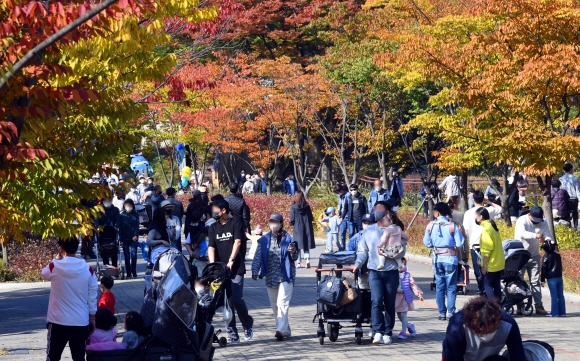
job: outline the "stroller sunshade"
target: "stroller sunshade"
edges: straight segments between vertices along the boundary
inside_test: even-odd
[[[167,271],[159,284],[159,294],[163,301],[188,328],[192,327],[195,321],[197,306],[197,296],[188,288],[189,276],[184,270],[179,270],[183,266],[180,261],[181,257],[176,259],[172,266]]]

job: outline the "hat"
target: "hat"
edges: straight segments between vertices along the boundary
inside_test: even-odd
[[[520,184],[516,187],[519,189],[528,188],[528,185],[523,183]]]
[[[154,181],[153,177],[148,177],[147,180],[149,180]]]
[[[197,196],[201,196],[201,192],[198,190],[194,190],[192,193],[192,194],[194,197]]]
[[[142,175],[138,177],[140,178],[138,179],[144,179],[146,178]]]
[[[271,221],[280,222],[278,223],[283,223],[283,219],[282,215],[281,215],[277,213],[273,213],[270,217],[269,220]]]
[[[325,212],[327,214],[331,214],[329,213],[335,212],[335,208],[333,207],[328,207]]]
[[[362,218],[362,222],[364,222],[375,223],[375,219],[374,215],[369,213],[370,214],[365,214]]]
[[[171,210],[175,209],[175,205],[168,200],[163,200],[160,205],[162,208],[171,209]]]
[[[539,223],[544,221],[543,217],[544,215],[543,210],[542,208],[538,206],[535,206],[531,208],[529,214],[531,215],[533,222],[537,222]]]

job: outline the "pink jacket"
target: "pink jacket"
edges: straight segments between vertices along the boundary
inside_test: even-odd
[[[127,345],[124,343],[120,343],[115,340],[117,333],[117,329],[113,328],[107,331],[106,330],[96,329],[90,336],[85,350],[92,351],[101,351],[121,349],[126,349]]]

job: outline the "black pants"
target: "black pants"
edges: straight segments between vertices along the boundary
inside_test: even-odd
[[[479,264],[479,259],[476,252],[472,249],[471,252],[472,263],[474,272],[478,286],[478,289],[480,293],[484,293],[485,291],[484,283],[483,278]]]
[[[484,284],[485,292],[488,299],[492,299],[494,298],[499,302],[501,299],[501,271],[496,272],[489,272],[483,276],[483,280]]]
[[[570,202],[571,214],[572,222],[571,222],[574,228],[577,229],[578,227],[578,220],[579,216],[578,209],[578,199],[571,199]]]
[[[114,249],[103,249],[101,252],[101,256],[103,260],[103,264],[105,265],[109,265],[109,259],[113,260],[112,261],[112,266],[117,267],[118,265],[118,253],[116,248],[112,248]]]
[[[47,338],[47,361],[59,361],[66,345],[68,341],[73,361],[85,361],[85,342],[89,335],[89,331],[88,326],[65,326],[52,323],[48,323],[47,327],[48,331]]]

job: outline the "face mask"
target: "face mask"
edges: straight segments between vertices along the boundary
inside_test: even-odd
[[[356,196],[356,194],[359,192],[356,190],[352,190],[350,191],[351,195]]]
[[[378,221],[385,217],[386,213],[381,211],[375,211],[374,213],[375,221],[379,222]]]
[[[538,222],[532,221],[533,224],[536,225],[540,223],[541,222]]]
[[[152,185],[154,183],[152,182],[148,182],[149,185]]]
[[[281,227],[281,225],[276,223],[274,224],[269,224],[269,227],[272,232],[276,233],[280,231]]]
[[[217,212],[212,212],[212,217],[217,220],[220,219],[221,216],[220,215],[219,211]]]
[[[482,224],[481,223],[481,221],[477,220],[475,220],[475,223],[478,225]]]
[[[364,223],[362,223],[362,229],[365,230],[368,226],[369,228],[370,224]]]
[[[144,179],[140,179],[139,181],[142,185],[143,183],[144,185],[145,181]]]
[[[131,212],[133,209],[133,207],[125,207],[125,211],[127,212]]]
[[[205,288],[202,286],[198,287],[195,287],[195,292],[199,295],[203,295],[205,292]]]
[[[111,207],[112,205],[112,203],[110,202],[103,202],[103,206],[107,208]]]

